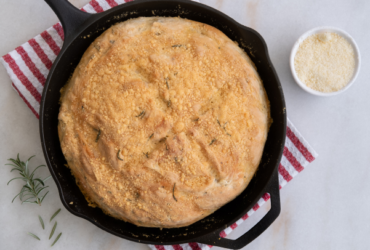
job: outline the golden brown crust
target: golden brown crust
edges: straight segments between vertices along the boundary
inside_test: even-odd
[[[191,224],[210,214],[240,194],[249,183],[259,164],[267,135],[269,123],[269,104],[261,81],[249,57],[233,42],[218,30],[205,24],[178,18],[144,17],[117,24],[106,31],[87,49],[71,80],[62,90],[61,105],[58,130],[62,149],[71,170],[87,199],[115,217],[141,226],[154,227],[179,227]]]

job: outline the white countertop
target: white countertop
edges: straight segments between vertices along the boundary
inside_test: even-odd
[[[241,23],[257,30],[266,40],[272,61],[277,71],[284,90],[289,118],[319,154],[318,158],[281,191],[282,212],[276,222],[245,249],[265,250],[270,249],[337,249],[370,249],[370,202],[367,198],[370,192],[370,69],[370,31],[370,1],[366,0],[351,1],[347,0],[284,0],[278,1],[256,0],[201,0],[201,2],[217,8]],[[62,207],[62,211],[57,217],[58,225],[56,233],[62,231],[63,235],[53,249],[134,249],[149,249],[146,245],[130,242],[108,234],[87,221],[72,215],[61,204],[55,184],[49,180],[50,192],[41,207],[29,204],[20,204],[19,200],[11,203],[13,197],[21,187],[21,181],[15,181],[6,187],[6,182],[17,175],[8,166],[1,166],[0,174],[0,249],[46,249],[51,243],[47,238],[52,226],[47,222],[54,211]],[[325,25],[334,26],[344,29],[357,41],[362,57],[362,67],[357,81],[348,91],[341,95],[327,98],[313,96],[300,89],[293,80],[289,67],[289,57],[291,48],[298,37],[309,29]],[[0,127],[0,164],[5,164],[7,159],[20,153],[23,159],[32,155],[37,155],[31,164],[35,166],[44,162],[39,136],[38,121],[12,88],[10,80],[4,68],[0,65],[0,112],[1,116]],[[57,18],[44,1],[0,0],[0,55],[3,55],[57,22]],[[232,233],[231,238],[236,237],[249,228],[251,224],[261,217],[267,208],[263,208]],[[43,239],[39,242],[26,235],[27,230],[35,233]],[[38,221],[38,214],[43,216],[47,228],[43,232]],[[74,5],[81,7],[89,0],[71,0]],[[45,176],[49,174],[46,168],[39,172]]]

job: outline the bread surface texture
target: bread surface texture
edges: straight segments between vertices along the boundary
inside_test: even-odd
[[[270,123],[269,104],[262,83],[254,65],[245,52],[219,30],[206,24],[179,18],[142,17],[115,24],[93,42],[84,54],[71,79],[61,91],[61,104],[58,129],[62,151],[81,190],[91,205],[99,207],[106,213],[139,226],[169,228],[187,226],[207,216],[235,198],[244,190],[252,178],[260,162]]]

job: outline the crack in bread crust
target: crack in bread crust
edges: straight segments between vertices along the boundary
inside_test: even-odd
[[[141,226],[166,228],[187,226],[207,216],[239,195],[247,186],[259,165],[270,124],[269,105],[262,83],[254,65],[244,51],[217,29],[204,24],[179,18],[142,17],[114,25],[94,41],[84,54],[71,79],[61,91],[61,104],[58,129],[62,150],[78,185],[88,201],[112,216]]]

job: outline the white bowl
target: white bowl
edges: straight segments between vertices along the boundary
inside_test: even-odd
[[[361,58],[358,46],[352,37],[348,33],[341,29],[333,27],[323,26],[325,27],[318,27],[310,30],[303,34],[295,43],[292,49],[290,57],[290,66],[292,74],[297,84],[304,90],[314,95],[321,96],[330,96],[337,95],[344,92],[352,86],[356,79],[359,73],[361,62]],[[308,37],[314,34],[326,33],[324,32],[331,32],[336,33],[341,36],[345,38],[353,47],[355,52],[356,68],[351,80],[346,86],[338,91],[334,92],[329,92],[329,93],[317,91],[309,87],[302,82],[298,77],[295,70],[294,61],[296,54],[300,44]]]

